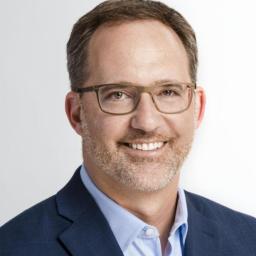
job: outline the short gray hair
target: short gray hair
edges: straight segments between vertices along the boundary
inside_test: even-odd
[[[81,87],[88,78],[89,74],[88,69],[88,44],[94,32],[102,25],[108,23],[119,23],[138,20],[156,20],[161,22],[174,30],[181,40],[183,44],[187,54],[189,62],[189,70],[192,82],[196,83],[197,75],[198,57],[198,53],[195,33],[190,25],[180,13],[164,4],[163,3],[149,0],[108,0],[100,4],[79,19],[73,27],[70,38],[67,44],[67,64],[71,86],[71,88]]]

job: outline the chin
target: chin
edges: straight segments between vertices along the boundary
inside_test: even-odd
[[[176,179],[177,174],[179,170],[166,169],[159,172],[161,169],[158,164],[158,168],[151,165],[144,165],[139,168],[132,168],[128,170],[120,170],[111,177],[123,187],[127,187],[126,188],[131,191],[144,192],[153,192],[161,190],[173,183],[174,179]]]

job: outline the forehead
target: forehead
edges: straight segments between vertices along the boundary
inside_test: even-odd
[[[103,25],[96,30],[91,39],[89,44],[88,59],[90,76],[92,80],[98,79],[101,82],[113,82],[114,77],[116,81],[121,80],[131,81],[128,79],[139,80],[131,82],[149,82],[157,76],[160,79],[189,80],[188,61],[186,51],[178,35],[170,28],[158,21],[152,20],[127,21],[120,24],[109,24]]]

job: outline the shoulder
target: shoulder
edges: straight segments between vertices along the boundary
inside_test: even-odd
[[[16,250],[23,251],[25,247],[33,245],[39,247],[38,245],[45,247],[49,241],[55,241],[57,235],[68,223],[68,221],[58,215],[56,206],[55,195],[47,199],[28,209],[9,221],[0,228],[0,255],[12,255],[16,255],[16,253],[12,254],[11,252]],[[3,253],[8,252],[7,254]]]
[[[256,224],[256,219],[253,217],[235,210],[229,208],[218,203],[214,201],[199,195],[186,191],[185,192],[186,198],[188,205],[192,206],[201,213],[207,216],[217,220],[228,217],[234,217],[234,219],[243,219],[246,221],[248,221]]]
[[[204,197],[185,191],[186,198],[189,212],[189,208],[192,208],[206,218],[210,219],[216,223],[221,227],[227,231],[232,230],[240,233],[238,234],[247,236],[249,235],[255,239],[256,239],[256,219],[253,217],[243,213],[234,210],[220,204]]]
[[[255,255],[256,249],[256,219],[253,217],[231,209],[218,203],[198,195],[185,191],[188,213],[188,248],[191,249],[191,244],[198,249],[202,250],[203,247],[206,252],[210,247],[213,252],[211,255],[251,255]],[[205,256],[208,253],[204,253]]]

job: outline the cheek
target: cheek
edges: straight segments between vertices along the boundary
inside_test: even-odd
[[[175,115],[172,119],[172,123],[174,131],[175,130],[177,137],[181,142],[184,141],[184,142],[191,141],[191,140],[193,137],[195,129],[194,123],[194,116],[193,112],[188,111],[186,112]]]
[[[101,138],[101,140],[108,141],[108,143],[112,144],[114,144],[121,139],[126,132],[127,130],[128,121],[120,116],[109,115],[103,113],[101,116],[101,114],[94,118],[93,125],[92,129],[93,128],[92,132],[99,138]]]

